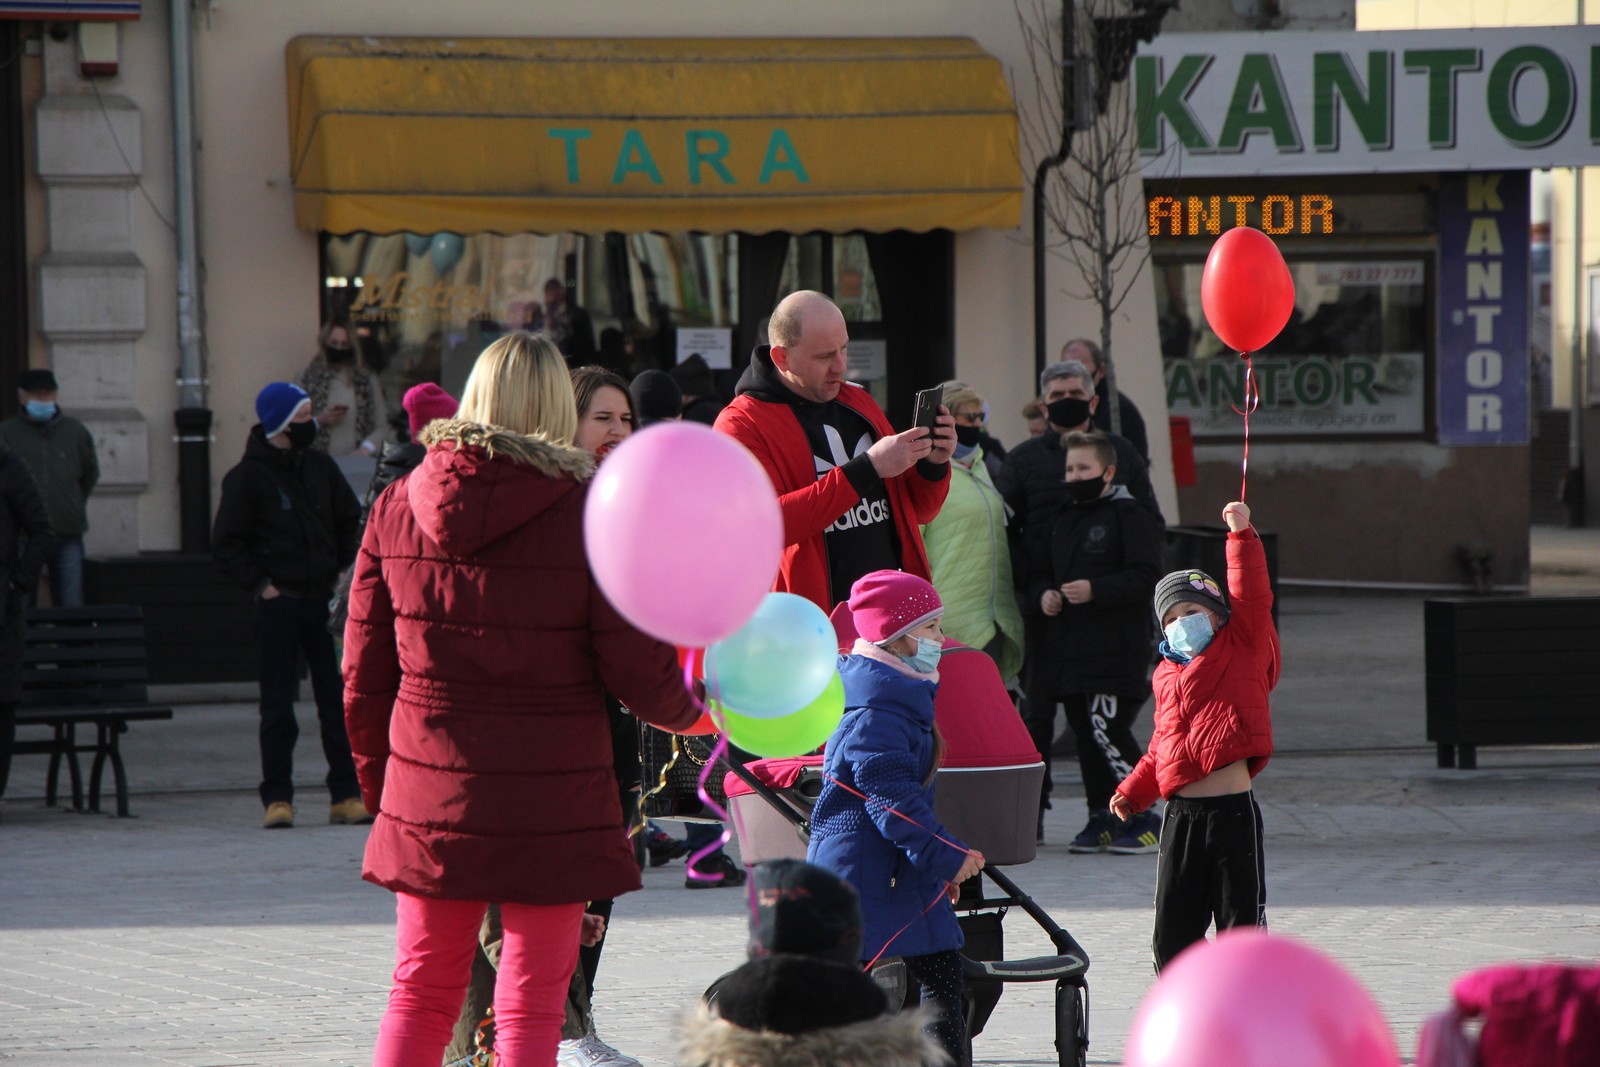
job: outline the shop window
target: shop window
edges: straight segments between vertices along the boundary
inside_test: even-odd
[[[795,290],[810,289],[827,293],[839,308],[851,330],[849,379],[867,388],[881,407],[888,405],[888,376],[887,345],[883,332],[881,298],[869,255],[867,238],[861,233],[837,235],[813,234],[791,237],[773,303]]]
[[[543,330],[555,338],[572,363],[600,362],[628,374],[650,367],[669,368],[677,362],[680,336],[691,329],[712,365],[728,366],[732,358],[731,332],[739,313],[737,237],[698,234],[418,235],[325,235],[322,244],[322,316],[347,318],[355,330],[364,360],[378,375],[391,410],[398,412],[400,395],[417,383],[432,380],[459,397],[476,356],[495,339],[515,329]]]
[[[1265,436],[1420,435],[1427,431],[1429,374],[1428,261],[1420,256],[1314,258],[1288,255],[1298,300],[1289,322],[1276,340],[1252,358],[1261,403],[1251,418],[1251,433]],[[1226,347],[1205,324],[1200,301],[1202,261],[1156,261],[1155,270],[1158,322],[1170,413],[1191,418],[1195,437],[1238,437],[1243,423],[1235,408],[1244,404],[1246,362]]]

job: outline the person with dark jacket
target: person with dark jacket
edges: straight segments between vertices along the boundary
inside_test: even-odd
[[[859,967],[863,925],[858,895],[849,884],[823,868],[792,858],[759,864],[752,870],[753,892],[748,963],[718,979],[680,1029],[679,1060],[682,1067],[940,1067],[949,1063],[939,1045],[926,1032],[928,1009],[894,1012],[879,984]]]
[[[346,716],[363,798],[379,814],[366,846],[362,877],[397,894],[397,967],[374,1058],[376,1065],[440,1063],[470,979],[474,948],[489,902],[499,903],[504,938],[495,993],[496,1055],[506,1063],[551,1064],[556,1058],[566,994],[577,959],[585,902],[615,897],[642,887],[619,801],[604,693],[613,692],[640,719],[678,732],[697,728],[701,717],[683,686],[674,648],[634,630],[612,607],[589,572],[582,519],[594,458],[571,444],[578,415],[567,367],[551,340],[517,331],[491,344],[476,361],[456,420],[434,422],[422,435],[429,452],[416,472],[391,486],[373,505],[352,581],[344,667]]]
[[[293,826],[293,753],[299,731],[293,704],[298,675],[298,656],[303,652],[310,669],[331,798],[330,823],[359,824],[373,820],[362,804],[344,722],[339,669],[332,637],[327,628],[331,599],[340,573],[354,560],[359,541],[361,507],[334,459],[310,448],[318,436],[308,393],[291,383],[273,383],[262,390],[255,401],[259,422],[250,432],[243,460],[225,475],[212,535],[214,557],[226,576],[255,596],[260,669],[260,740],[263,778],[260,788],[267,829]]]
[[[692,353],[668,372],[681,389],[683,400],[682,416],[686,420],[713,426],[724,405],[718,399],[716,386],[711,370],[703,357],[698,353]]]
[[[27,466],[0,439],[0,496],[4,496],[0,512],[0,567],[4,567],[5,581],[0,591],[0,797],[4,796],[15,742],[15,709],[20,698],[24,639],[24,617],[27,595],[36,587],[43,564],[51,556],[55,538],[44,501]]]
[[[23,413],[0,423],[0,439],[29,470],[47,509],[55,535],[52,552],[46,562],[53,605],[60,607],[78,607],[83,605],[84,536],[88,529],[87,502],[101,475],[93,435],[82,422],[63,413],[57,401],[57,381],[48,369],[29,369],[20,375],[18,395]],[[35,590],[28,591],[30,605]]]
[[[1094,378],[1094,392],[1097,401],[1092,418],[1094,428],[1109,434],[1113,432],[1109,391],[1104,357],[1100,346],[1087,338],[1077,338],[1066,342],[1061,351],[1061,361],[1078,361],[1087,366]],[[1120,436],[1126,439],[1148,466],[1150,459],[1147,431],[1144,420],[1137,406],[1120,388],[1117,393],[1117,409],[1120,425]]]
[[[1038,599],[1027,597],[1028,576],[1034,572],[1035,562],[1049,558],[1049,534],[1067,497],[1063,476],[1065,458],[1060,435],[1075,430],[1089,431],[1098,400],[1093,393],[1093,375],[1083,364],[1070,361],[1050,365],[1042,374],[1040,384],[1050,432],[1020,443],[1008,453],[995,484],[1013,514],[1009,530],[1015,578],[1024,622],[1023,715],[1040,752],[1048,752],[1054,740],[1056,710],[1047,663],[1048,653],[1043,644],[1044,627]],[[1145,463],[1130,443],[1118,436],[1107,435],[1117,454],[1114,483],[1122,486],[1164,526]],[[1050,776],[1044,776],[1042,807],[1049,808]]]
[[[781,300],[768,325],[772,345],[758,345],[738,385],[738,394],[716,419],[715,428],[737,439],[763,464],[777,492],[784,519],[786,544],[774,590],[805,596],[827,612],[847,598],[854,580],[877,569],[900,569],[927,580],[931,572],[919,527],[934,520],[950,488],[949,462],[956,443],[953,416],[941,406],[934,433],[918,427],[897,434],[868,392],[844,381],[848,332],[842,313],[824,294],[801,290]]]
[[[1134,854],[1153,850],[1160,821],[1150,814],[1137,815],[1126,826],[1115,823],[1108,814],[1112,791],[1144,753],[1130,730],[1149,693],[1147,678],[1152,646],[1149,602],[1162,569],[1163,549],[1159,523],[1121,486],[1113,484],[1115,451],[1103,434],[1075,432],[1065,436],[1067,503],[1052,529],[1049,556],[1037,562],[1029,594],[1042,607],[1052,697],[1060,701],[1078,741],[1077,754],[1089,811],[1088,824],[1069,845],[1069,852]]]

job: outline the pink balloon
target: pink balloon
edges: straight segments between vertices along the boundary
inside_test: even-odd
[[[1337,962],[1300,942],[1251,929],[1227,931],[1214,941],[1198,943],[1180,954],[1164,971],[1137,1012],[1125,1051],[1124,1067],[1396,1067],[1401,1059],[1385,1018],[1363,986]]]
[[[640,630],[681,647],[702,648],[731,635],[752,616],[775,581],[784,544],[782,516],[774,488],[760,463],[735,439],[694,422],[666,422],[636,433],[611,452],[600,466],[587,498],[584,523],[585,543],[592,573],[611,604]]]

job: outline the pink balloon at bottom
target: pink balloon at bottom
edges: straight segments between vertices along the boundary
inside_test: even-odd
[[[1125,1050],[1124,1067],[1398,1067],[1401,1060],[1384,1016],[1363,986],[1338,963],[1311,947],[1287,938],[1250,929],[1225,932],[1213,942],[1201,942],[1184,951],[1166,968],[1138,1010]]]

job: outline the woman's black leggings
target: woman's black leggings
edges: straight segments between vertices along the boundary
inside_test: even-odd
[[[920,988],[921,1001],[937,1011],[937,1017],[929,1029],[958,1067],[967,1063],[967,1038],[963,1007],[964,981],[960,954],[955,949],[923,955],[903,957],[909,976]]]

